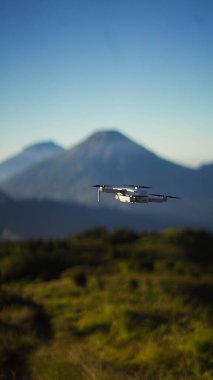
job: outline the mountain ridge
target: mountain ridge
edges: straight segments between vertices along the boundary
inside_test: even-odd
[[[94,133],[87,139],[75,146],[65,151],[57,157],[54,157],[31,168],[1,184],[1,188],[13,196],[24,197],[47,197],[55,199],[72,200],[89,204],[96,202],[92,192],[88,187],[94,183],[146,183],[151,186],[158,187],[158,191],[175,191],[174,181],[181,182],[183,176],[190,176],[193,182],[194,170],[186,168],[171,162],[160,157],[116,131],[104,131]],[[164,182],[167,186],[163,188]]]
[[[213,228],[212,214],[213,210],[213,179],[211,174],[211,166],[205,170],[195,170],[173,163],[158,156],[116,131],[104,131],[95,133],[77,145],[46,161],[39,163],[8,180],[0,183],[0,188],[12,197],[23,198],[35,198],[39,199],[48,198],[55,201],[72,202],[82,205],[93,206],[97,204],[97,195],[91,185],[98,183],[104,184],[108,183],[119,185],[128,183],[137,184],[143,184],[153,187],[152,192],[180,196],[181,201],[171,201],[162,205],[152,205],[140,206],[124,205],[115,200],[113,196],[104,194],[102,200],[104,206],[120,209],[134,213],[138,213],[140,217],[152,216],[153,226],[158,220],[158,226],[162,225],[161,218],[166,225],[168,221],[174,226],[180,226],[182,221],[183,226],[192,227]]]
[[[30,145],[23,149],[18,153],[0,163],[0,181],[6,180],[20,173],[38,163],[46,160],[50,159],[56,155],[62,153],[64,150],[64,148],[50,140],[49,141],[45,141],[37,143]]]

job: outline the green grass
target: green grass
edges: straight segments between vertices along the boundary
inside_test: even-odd
[[[202,231],[180,230],[169,230],[162,234],[136,234],[123,230],[110,233],[97,229],[78,236],[51,242],[34,241],[4,244],[0,245],[0,268],[1,278],[0,301],[0,380],[124,380],[168,380],[172,379],[189,380],[213,380],[213,243],[213,236]]]

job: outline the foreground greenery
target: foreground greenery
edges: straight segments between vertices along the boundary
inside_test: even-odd
[[[84,234],[57,241],[32,241],[0,244],[0,273],[1,277],[0,300],[0,380],[135,380],[151,380],[190,379],[209,380],[213,378],[213,236],[203,231],[179,230],[169,230],[161,234],[137,234],[124,230],[109,233],[102,229],[97,229]]]

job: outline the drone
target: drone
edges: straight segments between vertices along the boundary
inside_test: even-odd
[[[152,188],[150,186],[138,185],[130,185],[118,186],[106,185],[102,184],[104,185],[92,185],[92,187],[98,188],[98,202],[100,202],[100,194],[103,192],[110,193],[114,193],[115,195],[115,199],[121,202],[132,203],[148,203],[152,202],[155,203],[159,203],[166,202],[169,198],[174,199],[180,199],[180,198],[176,196],[159,194],[153,193],[148,193],[148,191],[143,189],[148,189]]]

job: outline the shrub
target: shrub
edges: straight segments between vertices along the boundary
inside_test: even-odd
[[[77,285],[83,288],[86,287],[87,283],[87,276],[85,272],[83,270],[79,269],[80,270],[75,270],[73,274],[73,279],[76,285]]]

